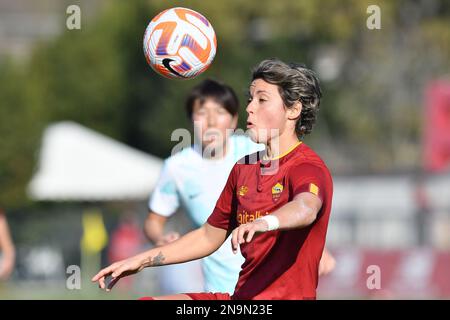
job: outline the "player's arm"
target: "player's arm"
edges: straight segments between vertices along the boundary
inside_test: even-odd
[[[117,262],[103,269],[96,275],[92,279],[93,282],[98,282],[100,287],[109,291],[120,278],[136,273],[147,267],[159,266],[186,262],[207,256],[218,249],[226,239],[227,235],[227,230],[214,227],[206,223],[201,227],[188,233],[177,240],[161,247],[157,247],[137,255],[128,259]],[[105,283],[105,277],[112,276],[111,284],[107,286]]]
[[[5,215],[0,212],[0,252],[2,252],[3,257],[2,262],[0,265],[0,280],[4,280],[8,278],[12,272],[14,268],[15,260],[15,248],[11,238],[7,221]]]
[[[250,223],[241,225],[233,231],[232,242],[233,250],[237,250],[237,246],[241,243],[250,242],[256,233],[265,232],[275,230],[286,230],[302,228],[309,226],[315,221],[322,207],[326,187],[328,179],[326,172],[323,168],[307,162],[303,162],[289,169],[287,183],[285,187],[292,195],[292,200],[270,214],[256,220]]]
[[[287,230],[306,227],[314,222],[322,206],[322,200],[314,194],[309,192],[303,192],[296,195],[293,200],[287,203],[283,206],[266,217],[270,219],[257,219],[250,223],[244,224],[241,225],[232,232],[232,243],[233,251],[237,251],[238,245],[246,242],[250,242],[255,234],[257,233],[269,231],[274,229],[283,230]]]
[[[179,197],[177,185],[175,181],[174,176],[170,169],[171,168],[169,160],[166,160],[163,165],[159,178],[153,191],[148,203],[149,208],[149,212],[144,224],[144,232],[146,236],[154,245],[159,246],[169,243],[179,238],[179,234],[175,232],[164,233],[164,228],[169,217],[175,213],[179,206]]]
[[[161,246],[167,244],[176,240],[179,238],[179,234],[176,232],[171,232],[165,233],[164,230],[168,218],[165,216],[156,213],[150,210],[144,224],[144,232],[146,236],[153,244],[157,246]]]
[[[273,213],[274,216],[278,219],[279,225],[278,229],[285,230],[301,228],[308,226],[314,222],[322,206],[322,202],[319,197],[311,193],[307,192],[303,192],[295,196],[293,200],[289,202]]]
[[[110,290],[119,279],[125,276],[136,273],[147,267],[157,266],[180,263],[202,258],[209,255],[218,249],[223,244],[227,237],[231,232],[234,221],[230,219],[233,211],[233,205],[235,198],[235,166],[232,170],[225,186],[208,221],[201,227],[188,233],[175,241],[160,247],[154,248],[131,258],[117,262],[102,270],[92,278],[92,281],[97,282],[102,289]],[[113,280],[110,285],[105,285],[105,277],[111,276]]]

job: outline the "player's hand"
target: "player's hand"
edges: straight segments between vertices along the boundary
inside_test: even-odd
[[[103,269],[94,276],[91,281],[94,282],[98,282],[100,288],[107,291],[110,291],[120,279],[124,277],[141,271],[144,267],[144,259],[140,254],[131,258],[119,261],[114,263],[107,267]],[[106,280],[109,283],[105,283]]]
[[[180,234],[176,232],[169,232],[161,237],[156,243],[156,246],[162,246],[172,242],[180,238]]]
[[[269,226],[267,222],[263,220],[254,220],[253,222],[241,225],[232,231],[232,238],[231,240],[233,253],[237,253],[238,246],[243,243],[249,243],[253,238],[256,233],[265,232],[267,231]]]

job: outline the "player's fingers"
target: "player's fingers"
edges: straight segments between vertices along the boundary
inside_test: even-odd
[[[92,277],[91,281],[94,282],[98,281],[103,275],[102,272],[103,274],[103,270],[100,271],[95,275]]]
[[[128,270],[128,266],[125,264],[122,265],[112,272],[111,276],[113,279],[119,277],[124,271]]]
[[[248,231],[249,227],[249,225],[241,225],[238,231],[238,243],[241,244],[245,242],[244,237],[245,233]]]
[[[237,251],[238,244],[237,237],[237,232],[238,228],[237,228],[233,230],[232,234],[231,243],[233,252],[236,253]]]
[[[246,242],[249,243],[252,239],[255,233],[255,231],[253,228],[249,230],[247,235]]]
[[[98,283],[100,288],[104,290],[105,288],[106,290],[106,277],[107,277],[111,274],[109,273],[105,275],[100,278],[99,277]]]
[[[106,290],[109,291],[112,289],[119,280],[121,278],[120,276],[116,278],[112,278],[108,285],[106,286]]]
[[[232,243],[233,251],[236,252],[238,247],[238,232],[239,228],[237,228],[233,231],[232,238]]]
[[[91,281],[95,282],[99,280],[101,278],[110,273],[112,270],[113,265],[112,265],[108,267],[103,269],[96,274],[91,280]]]
[[[101,277],[98,281],[99,288],[104,289],[105,289],[105,278],[103,277]]]

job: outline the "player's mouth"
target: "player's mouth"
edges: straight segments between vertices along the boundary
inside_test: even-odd
[[[250,129],[254,127],[255,126],[252,122],[248,121],[247,122],[247,129]]]

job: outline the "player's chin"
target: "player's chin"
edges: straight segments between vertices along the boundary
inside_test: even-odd
[[[247,131],[247,132],[249,136],[252,141],[259,144],[259,143],[266,144],[267,142],[267,135],[261,134],[260,134],[256,128],[252,128]]]
[[[246,133],[250,138],[253,142],[257,142],[258,140],[258,136],[256,131],[252,129],[247,129]]]

